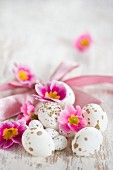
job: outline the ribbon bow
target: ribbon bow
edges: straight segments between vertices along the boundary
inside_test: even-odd
[[[77,89],[85,86],[100,84],[104,83],[108,83],[113,84],[113,76],[98,76],[94,75],[88,76],[90,75],[82,76],[77,76],[72,78],[66,79],[65,78],[69,72],[70,73],[73,70],[79,67],[79,65],[74,62],[62,62],[56,69],[52,75],[51,76],[49,81],[54,80],[62,81],[70,86],[73,90],[75,94],[76,98],[75,104],[73,105],[79,105],[82,107],[87,104],[89,103],[93,103],[100,104],[101,102],[101,101],[86,93],[81,90]],[[2,91],[20,88],[22,89],[25,88],[27,89],[27,92],[22,92],[20,89],[20,94],[13,95],[0,99],[0,120],[4,120],[17,115],[20,113],[20,109],[21,105],[29,99],[31,101],[35,103],[34,99],[32,95],[33,93],[34,95],[34,85],[29,88],[22,85],[16,81],[12,81],[10,82],[5,84],[1,86],[0,87],[0,91]]]

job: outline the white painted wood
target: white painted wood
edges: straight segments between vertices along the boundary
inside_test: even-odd
[[[71,75],[87,74],[92,74],[113,75],[113,0],[48,0],[0,0],[0,84],[11,77],[8,70],[8,66],[14,62],[26,64],[30,66],[39,76],[47,80],[60,61],[72,59],[79,62],[81,66],[78,70],[73,72]],[[104,134],[104,143],[99,153],[89,158],[78,158],[74,156],[69,148],[61,152],[57,152],[51,157],[46,159],[42,159],[30,156],[29,154],[25,152],[23,148],[18,148],[11,152],[4,151],[0,150],[0,170],[36,170],[34,169],[43,170],[113,170],[113,86],[102,85],[104,86],[96,86],[91,88],[87,88],[86,90],[99,98],[103,101],[103,105],[108,114],[109,122],[108,128],[106,134]],[[72,46],[73,41],[75,37],[84,32],[90,32],[94,41],[92,48],[87,52],[83,54],[78,53]]]

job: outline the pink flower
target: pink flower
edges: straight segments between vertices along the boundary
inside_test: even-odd
[[[76,110],[72,105],[67,105],[63,111],[61,111],[59,118],[58,116],[59,126],[60,130],[61,130],[67,133],[71,131],[75,131],[76,132],[85,127],[86,126],[86,122],[84,118],[83,120],[82,114],[84,113],[84,109],[83,111],[80,106],[76,106]]]
[[[50,83],[44,84],[46,85],[41,84],[37,84],[35,85],[35,89],[38,95],[34,95],[36,98],[37,99],[44,101],[63,101],[61,100],[65,99],[66,95],[66,89],[65,87],[61,82],[57,81],[53,80],[55,81],[53,81]]]
[[[90,35],[91,34],[86,33],[88,34],[84,34],[77,38],[74,43],[74,47],[78,49],[79,51],[83,52],[89,48],[92,43],[92,39]]]
[[[36,119],[37,119],[37,115],[34,114],[35,108],[33,104],[29,101],[26,102],[26,103],[22,105],[21,109],[22,115],[21,113],[18,117],[18,120],[21,119],[25,120],[27,125],[28,125],[31,120]]]
[[[16,75],[17,80],[21,83],[25,85],[29,85],[34,82],[35,78],[35,77],[34,73],[33,75],[30,69],[28,67],[24,66],[19,66],[16,64],[15,63],[13,70],[12,70]]]
[[[5,122],[0,123],[0,148],[3,149],[8,149],[14,146],[14,144],[19,144],[19,145],[23,144],[21,142],[22,135],[23,133],[26,129],[26,127],[23,121],[19,121],[15,122],[16,121],[8,122],[7,121]]]

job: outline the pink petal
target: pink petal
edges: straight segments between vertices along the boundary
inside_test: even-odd
[[[84,112],[81,108],[81,107],[77,105],[76,108],[76,114],[77,116],[81,116]]]
[[[36,100],[44,101],[48,101],[53,102],[56,101],[51,99],[52,98],[47,98],[42,96],[36,95],[32,95],[34,96]]]
[[[4,143],[3,148],[4,149],[6,149],[12,146],[13,145],[13,141],[12,140],[8,140]]]
[[[23,114],[19,114],[21,115],[18,115],[17,119],[19,120],[23,118],[24,117]]]
[[[21,120],[25,120],[26,124],[28,125],[31,120],[29,116],[23,116],[19,119]],[[23,126],[23,125],[22,124],[22,126]],[[20,127],[19,126],[19,128],[20,128]]]
[[[0,142],[0,148],[4,145],[5,141],[3,138]]]
[[[51,83],[47,83],[45,86],[46,92],[50,92],[51,90],[50,89]]]
[[[21,108],[21,112],[25,114],[26,116],[27,114],[27,104],[25,104],[27,103],[23,104]]]
[[[41,84],[39,83],[35,85],[35,89],[39,96],[45,96],[46,90],[44,86]]]
[[[79,118],[79,122],[77,126],[72,124],[68,124],[68,125],[71,129],[72,130],[76,132],[77,132],[86,126],[87,123],[86,123],[85,119],[81,118],[83,117],[77,117]]]
[[[64,85],[62,85],[64,84],[58,81],[53,80],[50,87],[52,92],[56,91],[57,93],[60,97],[59,101],[60,100],[63,100],[66,96],[66,89]]]
[[[60,97],[59,101],[60,100],[66,99],[65,98],[67,93],[66,89],[60,89],[58,93],[58,94]]]
[[[29,114],[31,113],[34,112],[34,106],[33,105],[29,105],[27,108],[28,115]]]
[[[77,132],[80,127],[76,126],[72,124],[68,124],[68,125],[72,131]]]
[[[59,118],[58,116],[58,120],[61,124],[65,124],[68,123],[68,119],[70,116],[70,115],[67,111],[63,110],[64,111],[61,111]]]
[[[71,131],[70,127],[66,124],[59,124],[59,129],[67,133],[69,133]]]
[[[15,144],[16,143],[20,145],[22,145],[21,138],[22,137],[16,136],[18,137],[12,138],[12,140]]]
[[[51,84],[50,89],[52,92],[56,91],[57,93],[60,89],[61,85],[58,81],[54,80],[53,80]]]
[[[85,127],[87,124],[86,120],[84,118],[80,117],[79,118],[80,124],[79,122],[80,125]]]
[[[66,105],[65,109],[70,115],[76,113],[76,111],[74,107],[72,106],[74,105]]]
[[[21,125],[17,122],[12,122],[12,124],[14,128],[17,128]]]

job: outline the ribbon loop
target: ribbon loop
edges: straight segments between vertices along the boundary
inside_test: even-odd
[[[68,62],[62,62],[56,69],[52,75],[51,74],[50,80],[56,80],[63,81],[63,78],[70,72],[75,69],[79,66],[76,62],[66,61]]]
[[[93,85],[105,83],[113,84],[113,76],[100,76],[96,75],[98,76],[92,75],[90,76],[80,76],[69,79],[64,81],[66,83],[70,86],[73,87],[83,87],[84,86]]]

